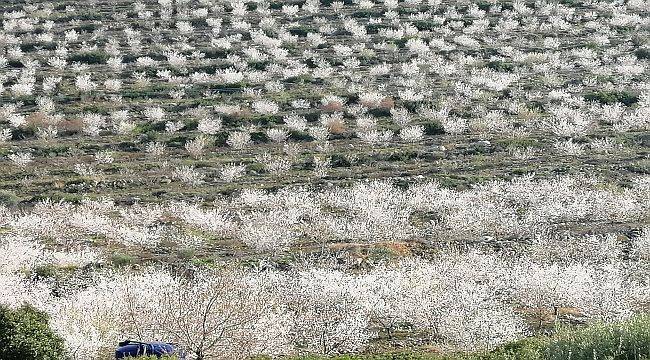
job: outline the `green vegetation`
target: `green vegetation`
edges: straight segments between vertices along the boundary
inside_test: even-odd
[[[598,359],[631,360],[650,359],[650,315],[636,317],[624,323],[609,325],[597,324],[575,331],[565,329],[561,330],[545,347],[546,359],[554,360],[567,359]]]
[[[0,359],[7,360],[55,360],[64,358],[64,341],[49,328],[47,315],[30,306],[24,306],[14,310],[0,305]]]
[[[12,206],[12,205],[16,205],[19,201],[20,200],[18,196],[12,191],[6,190],[0,190],[0,204]]]
[[[111,256],[111,263],[114,265],[119,267],[124,266],[128,266],[134,263],[136,259],[132,256],[127,254],[116,253]]]
[[[88,51],[90,52],[85,52],[71,55],[69,59],[72,62],[79,62],[87,64],[101,64],[105,63],[108,59],[109,55],[104,52],[100,51]]]
[[[645,60],[650,59],[650,49],[644,48],[639,48],[641,49],[637,49],[634,53],[639,60]]]
[[[555,335],[549,337],[543,336],[533,337],[507,344],[489,352],[447,354],[418,352],[419,351],[366,355],[351,355],[328,357],[309,356],[297,358],[296,360],[441,360],[588,360],[650,360],[650,315],[642,315],[627,321],[615,324],[593,324],[583,328],[568,327],[559,329]]]
[[[585,95],[585,99],[591,101],[596,101],[602,104],[608,104],[621,103],[627,106],[633,105],[638,102],[638,96],[629,92],[625,91],[601,91]]]
[[[512,72],[514,69],[514,65],[510,63],[508,63],[501,61],[491,61],[487,63],[487,67],[494,70],[504,72]]]

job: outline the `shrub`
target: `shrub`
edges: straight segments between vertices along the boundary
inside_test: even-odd
[[[26,127],[28,128],[17,128],[12,130],[12,140],[16,141],[19,140],[24,140],[29,138],[33,138],[35,136],[35,132],[34,129],[30,128]]]
[[[421,125],[425,126],[424,127],[424,131],[425,135],[437,135],[444,134],[444,129],[440,123],[436,121],[432,120]]]
[[[149,122],[143,123],[136,125],[136,126],[133,132],[136,134],[141,134],[151,132],[157,132],[164,131],[165,129],[166,122],[162,121],[160,122]]]
[[[638,60],[646,60],[650,59],[650,49],[645,48],[642,48],[638,49],[634,52]]]
[[[48,265],[43,265],[37,266],[34,268],[33,273],[37,278],[55,278],[56,276],[56,272],[57,270],[55,266],[51,264],[46,264]]]
[[[301,131],[292,130],[290,131],[289,132],[289,138],[291,139],[299,142],[312,141],[315,139],[308,134],[308,133]]]
[[[250,135],[250,140],[256,143],[265,143],[269,142],[269,139],[267,135],[263,132],[252,132]]]
[[[352,165],[350,161],[343,155],[339,154],[333,154],[332,153],[330,162],[331,166],[335,168],[340,167],[349,167]]]
[[[7,360],[55,360],[64,358],[64,341],[50,329],[48,322],[49,320],[46,314],[30,306],[23,306],[15,310],[10,309],[4,306],[0,306],[0,359]]]
[[[109,56],[105,52],[99,51],[91,51],[89,52],[85,52],[71,55],[69,58],[69,61],[74,62],[79,62],[87,64],[102,64],[107,62]]]
[[[421,20],[419,20],[414,22],[414,26],[420,31],[431,31],[439,27],[439,23],[435,21]]]

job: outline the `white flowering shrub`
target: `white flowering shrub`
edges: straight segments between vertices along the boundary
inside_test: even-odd
[[[244,165],[228,164],[222,168],[220,174],[220,178],[224,181],[229,183],[241,178],[245,175],[246,168]]]
[[[10,154],[7,156],[9,160],[17,166],[24,169],[25,168],[31,163],[34,161],[34,157],[31,153],[23,152],[25,153],[22,152],[18,153]]]
[[[399,133],[399,137],[404,141],[409,142],[417,142],[423,139],[424,134],[424,130],[423,126],[419,126],[411,126],[401,129]]]
[[[250,133],[243,131],[236,132],[230,133],[227,140],[227,144],[233,148],[238,150],[242,150],[252,143]]]
[[[187,166],[181,166],[174,169],[172,173],[172,176],[179,181],[188,185],[193,186],[197,186],[204,182],[204,175],[198,170],[193,167]]]

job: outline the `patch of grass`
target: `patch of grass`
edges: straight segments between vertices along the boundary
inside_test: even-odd
[[[247,165],[247,172],[255,173],[259,174],[266,173],[266,171],[263,164],[258,163],[255,163]]]
[[[91,51],[89,52],[85,52],[76,54],[72,54],[69,58],[69,61],[74,62],[80,62],[86,64],[102,64],[107,62],[109,55],[102,51]]]
[[[35,267],[33,271],[33,273],[36,277],[41,278],[55,278],[57,274],[57,270],[55,266],[51,265],[47,264],[49,265],[44,265]]]
[[[496,142],[504,147],[517,147],[521,148],[528,147],[541,147],[539,140],[532,138],[514,138],[510,139],[505,139],[501,141]]]
[[[372,11],[368,10],[361,10],[353,13],[351,16],[355,18],[369,18],[375,15],[376,14]]]
[[[628,164],[624,168],[629,171],[634,173],[643,174],[647,175],[650,174],[650,161],[644,160],[639,160],[639,161]]]
[[[650,58],[650,49],[646,48],[638,48],[634,53],[639,60],[649,60]]]
[[[166,144],[170,147],[176,148],[180,148],[184,147],[189,138],[190,137],[183,135],[179,135],[181,136],[176,136],[171,138],[166,141]]]
[[[40,149],[35,149],[34,154],[37,156],[48,156],[52,157],[59,156],[63,156],[67,154],[70,149],[70,146],[62,145],[55,145],[47,147]]]
[[[289,31],[292,35],[296,35],[302,37],[306,37],[308,32],[316,32],[314,31],[316,30],[311,27],[307,26],[302,26],[294,27],[289,29]]]
[[[189,131],[193,131],[198,129],[198,127],[199,121],[195,119],[188,119],[184,121],[185,126],[184,130]]]
[[[582,360],[601,359],[624,360],[650,359],[650,315],[643,315],[618,324],[594,324],[579,330],[568,328],[561,329],[544,348],[544,359],[554,360],[569,359]]]
[[[136,146],[136,144],[132,142],[121,142],[117,144],[116,143],[116,147],[119,151],[126,152],[137,152],[141,150]]]
[[[510,63],[508,63],[501,61],[492,61],[488,62],[487,67],[496,71],[505,72],[512,72],[514,69],[514,65]]]
[[[195,250],[191,248],[182,248],[177,251],[177,256],[181,259],[188,260],[194,258],[196,255],[196,250]]]
[[[53,279],[62,280],[67,278],[73,274],[79,269],[77,266],[72,265],[60,266],[52,264],[45,264],[37,266],[31,271],[31,275],[32,275],[38,278],[47,279]]]
[[[251,140],[256,143],[265,143],[269,142],[269,139],[265,132],[252,132],[251,135]]]
[[[17,128],[12,130],[12,140],[16,141],[23,140],[35,137],[35,133],[34,129],[28,127],[25,127],[21,128]]]
[[[443,354],[418,351],[361,355],[347,355],[330,357],[308,356],[294,358],[294,360],[440,360],[588,360],[650,360],[650,314],[645,314],[620,323],[608,324],[592,324],[582,328],[570,327],[560,328],[554,336],[536,336],[508,343],[490,352],[484,351],[465,353],[455,353]]]
[[[0,204],[8,206],[13,206],[17,204],[20,200],[20,199],[16,194],[11,191],[7,190],[0,190]]]
[[[165,130],[165,128],[166,122],[163,121],[154,123],[150,122],[143,123],[136,125],[136,126],[133,132],[136,134],[142,134],[152,132],[160,132]]]
[[[585,95],[585,99],[589,101],[596,101],[602,104],[608,104],[621,103],[627,106],[630,106],[638,102],[638,96],[630,92],[626,91],[601,91]]]
[[[128,266],[132,265],[135,261],[136,260],[133,256],[126,254],[118,253],[114,253],[110,258],[110,262],[115,266],[119,267]]]
[[[412,161],[419,158],[420,153],[418,151],[408,150],[398,150],[385,154],[384,154],[377,157],[377,160],[382,160],[394,162],[401,162]]]
[[[435,29],[440,26],[439,22],[433,21],[421,20],[417,20],[419,21],[414,22],[414,25],[418,30],[423,31],[430,31]]]
[[[56,45],[55,43],[43,42],[27,42],[29,43],[24,43],[20,45],[20,49],[25,52],[32,52],[40,50],[52,50],[56,49]]]
[[[558,2],[569,7],[577,7],[582,5],[582,2],[578,0],[562,0]]]
[[[300,142],[306,142],[315,140],[307,133],[301,131],[291,130],[289,133],[290,140],[291,139]]]
[[[211,59],[219,59],[226,58],[228,54],[229,53],[225,50],[216,48],[210,48],[206,49],[201,50],[205,55],[206,58]]]

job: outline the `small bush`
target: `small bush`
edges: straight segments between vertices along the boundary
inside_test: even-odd
[[[333,168],[344,167],[349,167],[352,165],[350,161],[343,155],[339,154],[332,154],[331,158],[330,163]]]
[[[292,130],[289,133],[289,138],[295,141],[302,142],[309,141],[313,141],[314,139],[308,133],[300,131]]]
[[[650,49],[644,48],[640,48],[635,51],[635,56],[636,54],[637,59],[642,60],[649,60],[650,58]]]
[[[251,140],[256,143],[265,143],[269,142],[269,139],[265,132],[252,132],[251,135]]]
[[[156,132],[156,131],[160,132],[165,130],[165,128],[166,122],[162,121],[160,122],[153,123],[151,122],[143,123],[136,125],[135,130],[134,128],[134,133],[137,134],[152,132]]]
[[[72,62],[79,62],[87,64],[102,64],[107,61],[109,57],[107,53],[100,51],[90,51],[92,52],[87,52],[76,54],[71,55],[68,59]]]
[[[35,135],[35,130],[30,128],[26,127],[28,128],[17,128],[12,130],[12,140],[17,141],[24,140],[29,138],[33,138]]]
[[[434,21],[421,20],[417,20],[419,21],[414,22],[414,25],[418,30],[423,31],[431,31],[439,27],[439,23]]]
[[[50,329],[48,322],[49,320],[46,314],[30,306],[24,306],[14,310],[8,308],[4,306],[0,306],[0,359],[7,360],[53,360],[64,359],[64,341]]]
[[[425,135],[439,135],[444,134],[444,129],[440,123],[436,121],[430,121],[421,125],[425,126],[424,127],[424,131]]]
[[[37,278],[45,279],[46,278],[55,278],[56,276],[56,272],[57,270],[55,266],[50,264],[46,264],[48,265],[43,265],[37,266],[34,268],[33,273]]]

